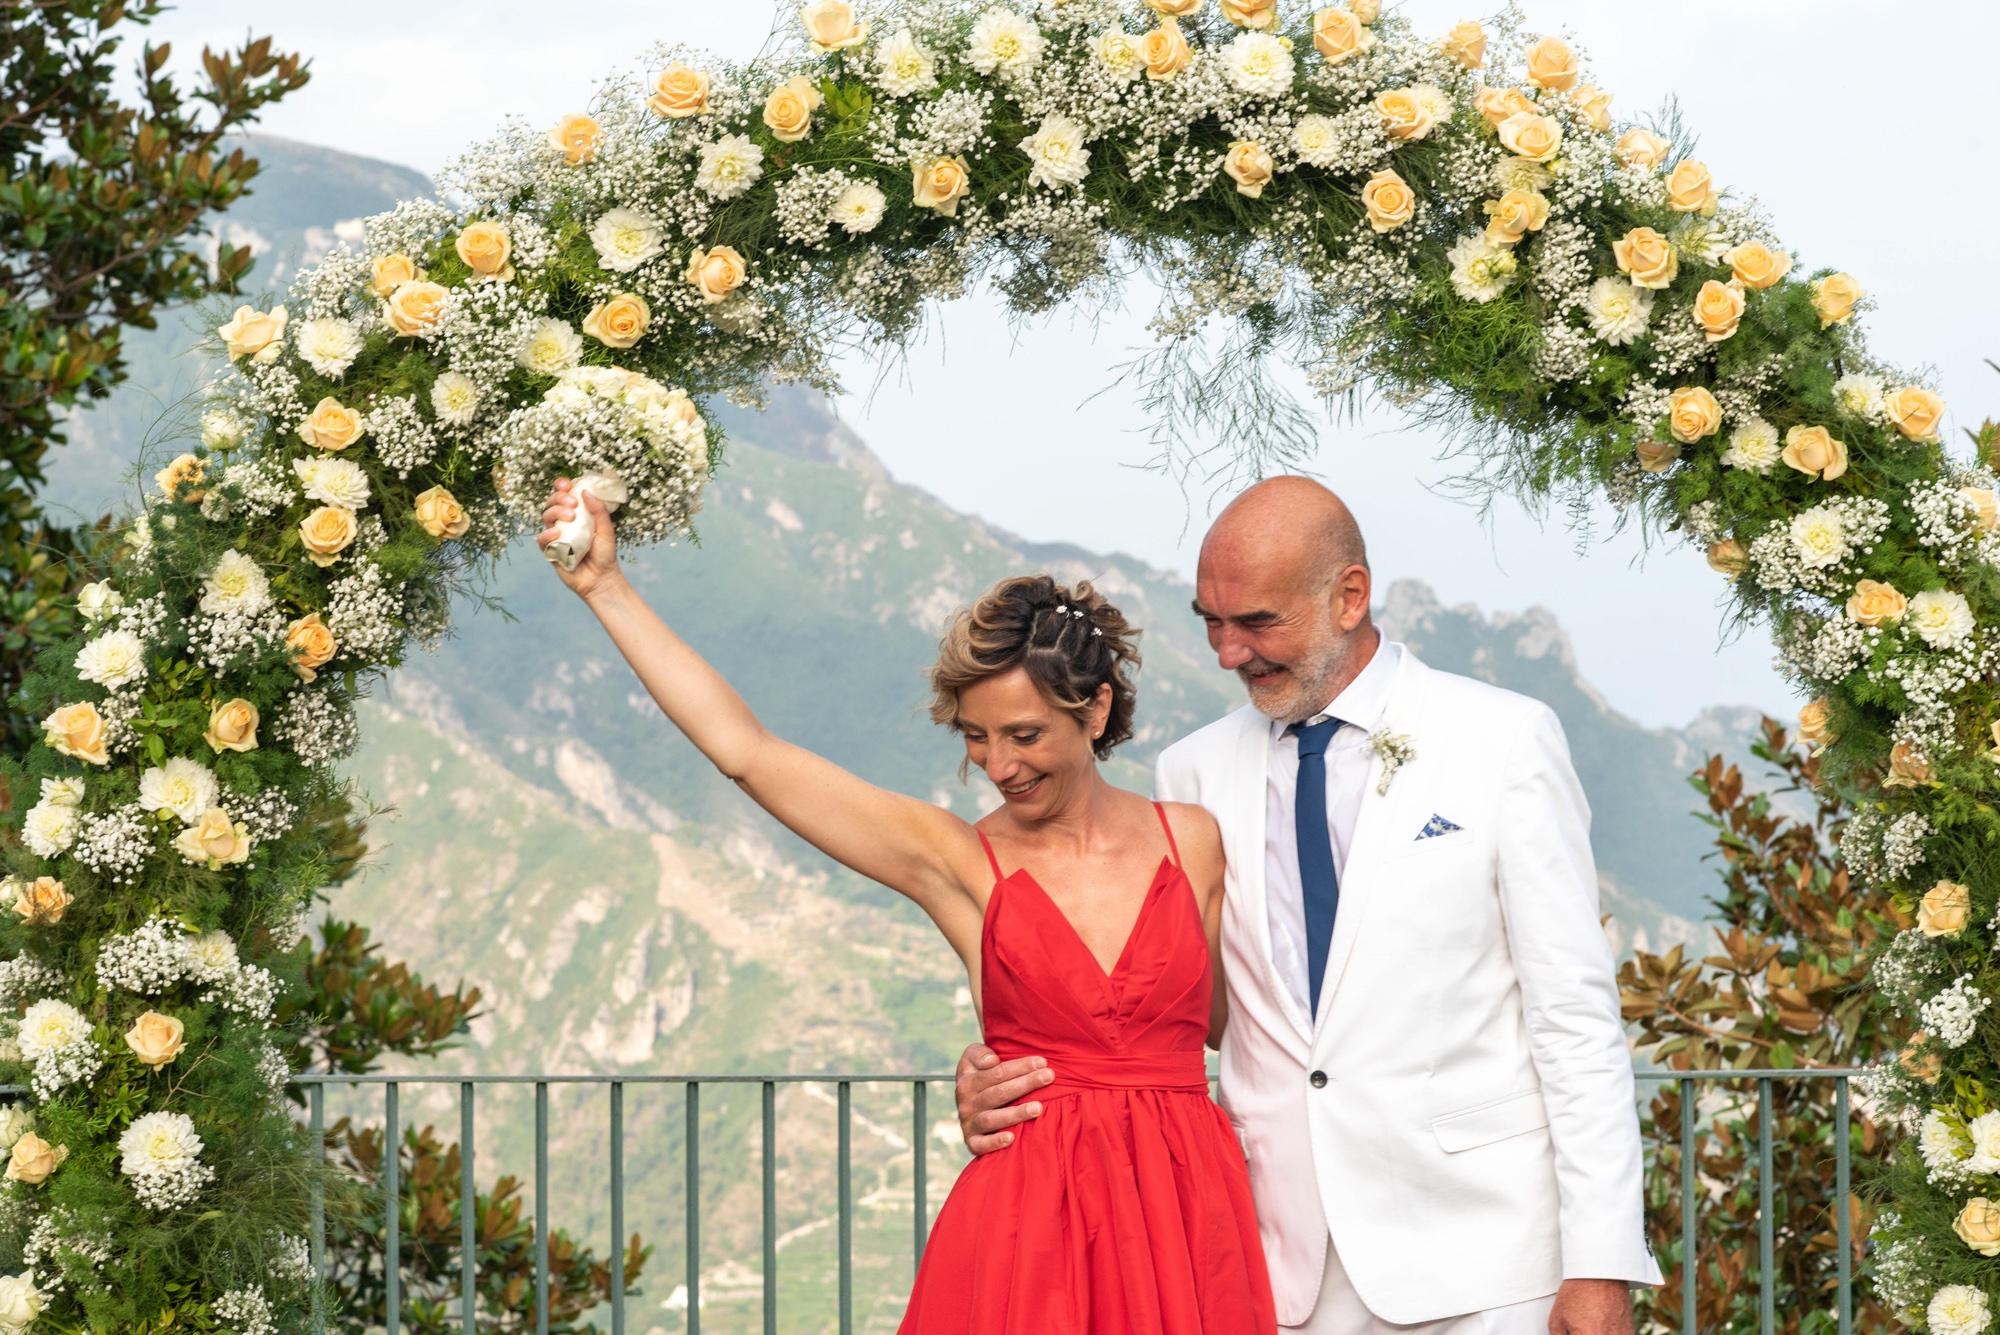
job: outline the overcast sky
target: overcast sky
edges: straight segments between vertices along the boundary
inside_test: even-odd
[[[1531,0],[1523,6],[1535,30],[1567,33],[1588,51],[1595,82],[1615,93],[1614,114],[1633,116],[1677,96],[1717,179],[1737,193],[1760,196],[1805,269],[1827,264],[1850,270],[1881,303],[1868,322],[1877,352],[1905,366],[1936,366],[1958,427],[2000,410],[2000,380],[1981,359],[2000,355],[2000,267],[1989,254],[2000,181],[1992,166],[1991,56],[2000,45],[2000,7],[1963,0],[1894,4],[1881,0],[1677,0],[1670,4]],[[943,312],[931,340],[873,395],[852,394],[841,409],[901,478],[1027,537],[1123,550],[1188,572],[1213,498],[1137,468],[1151,455],[1130,402],[1116,389],[1085,405],[1145,338],[1148,297],[1135,292],[1127,309],[1092,327],[1067,315],[1014,335],[991,302],[977,297]],[[250,28],[312,57],[313,83],[266,116],[266,130],[432,171],[511,113],[545,122],[586,105],[596,78],[637,61],[656,40],[696,42],[735,56],[756,51],[775,16],[789,23],[796,8],[745,0],[556,6],[512,0],[342,0],[200,0],[155,25],[187,66],[203,42],[236,42]],[[1423,578],[1449,603],[1474,602],[1489,610],[1548,605],[1572,634],[1584,672],[1619,708],[1651,724],[1681,724],[1707,704],[1748,703],[1787,713],[1795,707],[1759,632],[1721,646],[1716,577],[1683,546],[1645,553],[1632,536],[1581,538],[1558,518],[1545,526],[1503,501],[1488,522],[1433,489],[1454,472],[1431,442],[1384,411],[1357,425],[1328,423],[1314,470],[1350,500],[1369,535],[1377,579]],[[1448,0],[1411,0],[1401,7],[1422,30],[1439,31],[1485,7]],[[850,389],[869,390],[875,369],[858,363],[847,370]]]

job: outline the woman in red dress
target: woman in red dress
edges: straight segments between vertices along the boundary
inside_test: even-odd
[[[1005,580],[953,620],[931,673],[933,718],[963,735],[968,763],[982,768],[1003,802],[975,826],[934,805],[883,790],[767,732],[734,690],[648,607],[619,571],[610,516],[586,494],[596,529],[588,555],[562,577],[598,617],[662,710],[721,771],[788,827],[841,863],[907,896],[926,911],[964,962],[987,1044],[1003,1056],[1046,1055],[1057,1080],[1035,1093],[1042,1115],[1018,1128],[1010,1148],[978,1157],[961,1175],[936,1222],[901,1329],[911,1335],[1275,1335],[1275,1315],[1242,1153],[1225,1115],[1209,1098],[1203,1055],[1226,1023],[1218,945],[1223,885],[1221,838],[1212,818],[1197,806],[1150,803],[1105,781],[1097,763],[1131,735],[1136,631],[1086,583],[1066,590],[1045,576]],[[578,510],[566,480],[546,507],[543,547]]]

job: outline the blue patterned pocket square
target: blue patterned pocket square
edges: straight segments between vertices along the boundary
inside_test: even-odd
[[[1417,841],[1434,838],[1454,832],[1460,831],[1462,827],[1440,815],[1434,814],[1416,837]]]

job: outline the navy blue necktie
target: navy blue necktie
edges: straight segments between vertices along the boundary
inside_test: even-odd
[[[1295,723],[1287,730],[1298,738],[1299,759],[1295,797],[1296,846],[1304,906],[1309,987],[1312,1015],[1316,1017],[1339,897],[1338,879],[1330,834],[1327,801],[1325,751],[1343,721],[1329,718],[1314,724]]]

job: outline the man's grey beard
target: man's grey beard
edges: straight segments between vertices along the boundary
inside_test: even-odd
[[[1236,670],[1244,681],[1253,706],[1270,718],[1288,724],[1310,719],[1332,702],[1334,684],[1342,677],[1361,645],[1360,635],[1327,626],[1296,663],[1281,665],[1257,657]],[[1252,675],[1282,667],[1290,669],[1287,688],[1259,688],[1251,682]]]

